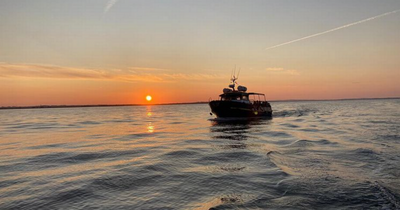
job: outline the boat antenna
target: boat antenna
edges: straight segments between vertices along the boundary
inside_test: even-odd
[[[235,63],[234,74],[233,73],[234,77],[233,77],[235,80],[236,70],[236,65]]]
[[[237,80],[239,77],[241,68],[239,68],[239,73],[238,71]]]

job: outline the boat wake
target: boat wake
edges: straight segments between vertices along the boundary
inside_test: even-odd
[[[273,113],[273,117],[299,117],[311,114],[317,113],[319,111],[314,109],[310,109],[304,108],[306,109],[287,110],[275,111]]]

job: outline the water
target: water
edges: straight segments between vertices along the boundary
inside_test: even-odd
[[[159,106],[43,109],[19,110],[0,110],[0,209],[226,209],[400,209],[400,100],[356,100],[352,101],[302,102],[273,102],[274,119],[247,121],[212,120],[207,104]]]

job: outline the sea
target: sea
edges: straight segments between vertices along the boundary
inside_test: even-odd
[[[0,209],[213,209],[400,209],[400,99],[364,100],[271,102],[274,117],[267,119],[217,119],[211,114],[208,104],[105,107],[63,108],[0,110]]]

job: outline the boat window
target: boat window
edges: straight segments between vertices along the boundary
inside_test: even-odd
[[[247,96],[226,96],[224,97],[220,97],[221,102],[222,101],[226,101],[239,100],[249,100],[249,97]]]

